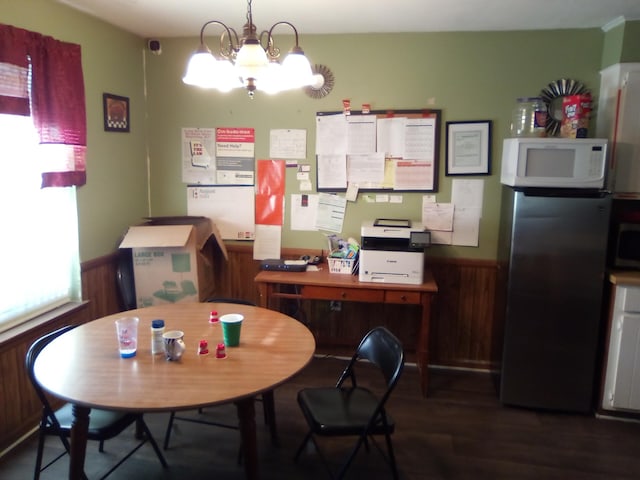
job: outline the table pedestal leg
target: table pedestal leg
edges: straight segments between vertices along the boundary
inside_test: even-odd
[[[255,410],[253,397],[249,397],[235,402],[237,408],[243,453],[244,454],[245,474],[247,480],[258,480],[258,458],[256,432]]]
[[[81,480],[86,478],[84,474],[84,466],[88,433],[90,408],[74,405],[72,406],[73,419],[70,438],[71,440],[70,444],[71,449],[70,454],[69,480]]]
[[[267,422],[270,432],[272,440],[273,445],[277,446],[279,442],[277,436],[276,419],[275,408],[274,391],[270,390],[262,393],[263,404]]]

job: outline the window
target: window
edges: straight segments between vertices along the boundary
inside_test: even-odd
[[[42,168],[37,159],[45,155],[50,159],[52,153],[43,154],[44,147],[40,146],[31,117],[0,114],[0,159],[2,171],[0,178],[0,216],[3,225],[0,237],[0,293],[0,332],[70,301],[79,301],[81,294],[78,246],[78,231],[75,187],[42,188]]]

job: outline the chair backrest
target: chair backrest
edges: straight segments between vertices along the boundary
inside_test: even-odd
[[[116,273],[116,278],[121,310],[128,310],[135,309],[137,306],[132,257],[132,249],[119,249],[118,254]]]
[[[346,378],[351,377],[352,381],[356,384],[355,374],[353,370],[355,363],[359,360],[366,360],[378,367],[384,377],[387,388],[386,397],[390,393],[399,379],[404,367],[405,359],[403,347],[401,343],[389,330],[384,327],[376,327],[368,332],[361,341],[349,364],[338,381],[339,387]]]
[[[207,299],[207,302],[212,303],[228,303],[235,304],[253,306],[257,305],[253,302],[247,300],[235,298],[217,297],[212,297]]]
[[[53,411],[47,397],[35,377],[34,368],[35,362],[37,357],[40,353],[52,340],[77,327],[74,325],[68,325],[47,334],[34,341],[27,352],[25,361],[27,373],[37,395],[47,413],[52,413]]]

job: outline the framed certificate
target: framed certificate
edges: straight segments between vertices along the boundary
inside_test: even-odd
[[[490,175],[491,159],[491,120],[482,120],[480,121],[469,121],[447,122],[446,139],[446,175]]]

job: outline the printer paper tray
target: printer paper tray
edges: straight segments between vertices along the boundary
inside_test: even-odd
[[[373,274],[360,275],[359,281],[363,282],[382,283],[389,283],[412,284],[421,284],[423,279],[419,278],[413,278],[406,274],[397,274],[393,273],[381,274],[375,273]]]

